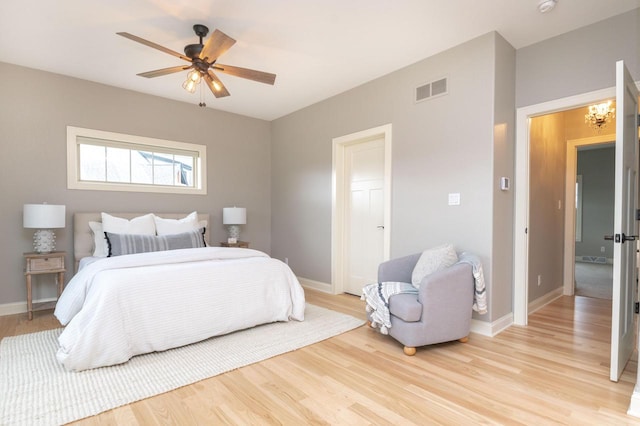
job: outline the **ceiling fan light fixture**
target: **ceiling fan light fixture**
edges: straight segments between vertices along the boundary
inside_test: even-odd
[[[196,83],[197,84],[200,82],[201,76],[199,71],[195,69],[194,69],[190,71],[187,76],[187,80],[190,80]]]
[[[173,50],[126,32],[117,32],[116,34],[173,56],[190,63],[188,66],[175,66],[137,74],[142,77],[150,78],[162,76],[188,70],[188,73],[182,87],[190,93],[194,93],[203,78],[207,87],[217,98],[228,97],[230,94],[224,85],[209,69],[214,69],[220,72],[274,86],[276,75],[251,69],[227,65],[223,66],[216,65],[219,57],[235,44],[235,40],[219,30],[215,30],[208,40],[203,45],[203,38],[210,32],[206,26],[198,24],[192,27],[199,38],[199,43],[185,46],[184,55]],[[201,84],[200,89],[203,94],[205,84]],[[202,94],[201,99],[201,106],[205,106]]]
[[[182,85],[182,87],[186,90],[191,93],[195,93],[197,85],[197,83],[193,80],[189,78],[187,78]]]

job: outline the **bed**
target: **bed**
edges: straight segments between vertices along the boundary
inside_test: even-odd
[[[54,314],[65,328],[59,337],[59,348],[55,357],[68,369],[78,371],[123,363],[136,355],[178,347],[216,336],[276,321],[304,320],[304,291],[288,266],[258,250],[235,248],[211,247],[179,248],[152,252],[126,253],[111,257],[95,257],[98,242],[89,225],[95,226],[103,217],[99,212],[74,214],[74,256],[77,272],[67,285],[57,304]],[[144,215],[133,213],[112,213],[113,218],[134,219]],[[159,214],[166,221],[186,219],[185,214]],[[123,235],[108,233],[108,242],[118,241]],[[194,233],[207,240],[206,226]],[[199,223],[205,225],[208,215],[197,215]],[[157,236],[148,236],[154,242]]]

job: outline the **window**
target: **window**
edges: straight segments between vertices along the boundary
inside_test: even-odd
[[[73,189],[199,194],[206,194],[206,146],[101,131],[67,126],[68,188]]]

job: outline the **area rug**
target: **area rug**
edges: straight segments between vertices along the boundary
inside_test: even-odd
[[[609,264],[599,264],[595,263],[575,262],[575,295],[580,296],[612,300],[613,276],[613,265]]]
[[[5,338],[0,343],[0,425],[46,425],[67,423],[177,388],[327,339],[360,326],[365,321],[307,303],[304,322],[294,321],[264,325],[171,350],[138,356],[121,365],[78,372],[68,372],[56,361],[57,338],[63,329],[58,329]]]

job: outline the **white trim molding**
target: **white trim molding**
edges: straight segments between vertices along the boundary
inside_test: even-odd
[[[513,325],[513,315],[510,313],[492,322],[487,322],[474,319],[471,320],[471,327],[470,331],[474,333],[489,337],[493,337]]]
[[[640,418],[640,386],[637,382],[632,393],[630,404],[627,413],[628,415]]]
[[[333,294],[331,284],[313,280],[302,277],[296,277],[303,288],[308,288],[320,291],[329,294]]]
[[[549,304],[559,298],[563,296],[563,287],[559,287],[554,290],[544,295],[529,303],[528,308],[528,313],[533,313],[538,310]]]
[[[346,230],[344,221],[345,203],[345,151],[347,146],[382,137],[384,141],[384,214],[383,260],[388,260],[390,256],[391,208],[391,186],[392,124],[386,124],[381,126],[339,137],[332,139],[332,199],[331,246],[332,250],[331,255],[331,290],[333,294],[343,294],[346,257],[346,251],[343,245]]]
[[[21,302],[16,302],[4,304],[0,305],[0,316],[14,315],[19,314],[27,313],[27,304],[26,300]],[[34,304],[39,303],[43,303],[54,302],[58,299],[54,298],[45,298],[47,299],[34,300],[33,302]]]

